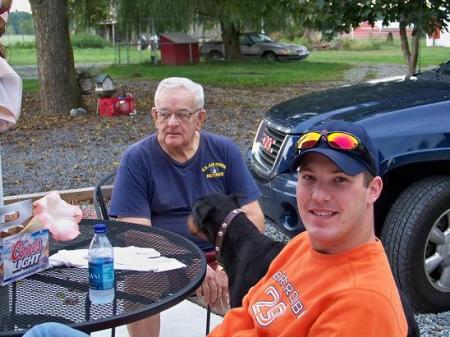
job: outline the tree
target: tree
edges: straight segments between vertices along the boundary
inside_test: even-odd
[[[398,21],[400,28],[401,47],[404,59],[408,66],[407,77],[411,76],[416,70],[419,51],[419,41],[423,35],[434,31],[437,26],[442,30],[446,28],[450,18],[450,2],[446,0],[364,0],[357,1],[349,0],[330,1],[318,0],[308,0],[296,1],[292,0],[290,4],[296,14],[297,22],[308,27],[319,29],[326,34],[333,34],[337,32],[349,32],[351,27],[356,28],[363,22],[368,22],[373,26],[376,20],[382,20],[385,26]],[[412,27],[411,45],[408,40],[407,27]]]
[[[87,27],[91,27],[106,19],[110,15],[110,11],[113,0],[68,0],[68,6],[69,20],[73,23],[75,32],[78,33],[84,32]]]
[[[380,12],[383,19],[383,24],[387,25],[391,22],[399,22],[402,52],[405,60],[408,65],[408,77],[415,73],[416,69],[419,52],[419,46],[420,38],[427,34],[431,34],[438,26],[441,30],[446,28],[450,18],[450,3],[446,0],[438,0],[390,1],[383,0],[378,6]],[[411,40],[411,49],[409,45],[406,28],[411,25],[413,29]]]
[[[290,15],[284,0],[249,0],[245,1],[237,0],[159,0],[152,1],[140,0],[133,2],[126,0],[118,0],[119,16],[120,22],[127,25],[139,33],[142,28],[140,24],[153,19],[157,32],[172,29],[187,31],[191,24],[199,23],[203,24],[208,23],[216,24],[220,26],[225,49],[225,58],[231,60],[240,59],[239,33],[244,29],[260,30],[262,22],[267,22],[266,28],[269,29],[275,26],[279,27],[289,21]],[[273,20],[275,15],[277,19]]]
[[[16,11],[10,13],[8,19],[8,32],[11,34],[34,34],[33,27],[33,22],[31,14],[27,12],[22,12]]]
[[[19,25],[19,34],[33,35],[34,33],[33,21],[31,20],[23,20]]]
[[[38,75],[40,86],[41,111],[47,114],[53,114],[68,113],[72,108],[76,108],[82,105],[82,101],[80,89],[76,79],[75,72],[73,52],[69,36],[67,10],[67,0],[30,0],[36,37]]]
[[[264,30],[271,31],[285,28],[292,23],[292,18],[290,9],[285,0],[255,0],[251,1],[231,0],[205,0],[196,2],[196,13],[199,21],[212,20],[220,24],[225,51],[225,58],[232,60],[241,58],[240,50],[239,35],[241,31],[248,30],[260,31],[264,26]]]

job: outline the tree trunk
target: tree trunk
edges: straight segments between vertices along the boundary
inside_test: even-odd
[[[68,114],[71,109],[82,106],[82,101],[80,89],[76,79],[73,52],[69,36],[67,12],[67,0],[30,0],[31,9],[35,27],[35,31],[37,50],[37,67],[40,86],[41,108],[42,112],[46,114]]]
[[[418,29],[413,31],[412,38],[412,43],[411,54],[408,65],[408,78],[414,74],[416,73],[417,64],[418,60],[419,53],[420,37],[420,30]]]
[[[419,51],[420,33],[416,28],[412,35],[412,46],[411,51],[409,46],[406,28],[406,25],[404,21],[400,21],[400,27],[399,25],[400,34],[401,46],[404,59],[408,66],[408,71],[405,78],[410,78],[416,71],[417,64]]]
[[[233,23],[227,23],[220,19],[220,23],[222,32],[222,37],[224,45],[225,59],[230,60],[240,60],[241,56],[239,40],[239,34],[240,32]]]

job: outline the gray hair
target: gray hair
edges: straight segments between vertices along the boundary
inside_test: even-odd
[[[196,109],[203,109],[204,105],[204,94],[203,87],[199,84],[187,78],[177,77],[170,77],[160,81],[157,88],[155,92],[154,101],[156,107],[158,97],[163,90],[167,89],[171,89],[181,87],[187,90],[193,94],[195,98],[196,105],[197,105]]]

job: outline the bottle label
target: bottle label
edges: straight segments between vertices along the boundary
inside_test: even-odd
[[[110,289],[114,287],[114,267],[112,258],[97,258],[89,261],[89,283],[91,289],[99,290],[103,290]]]

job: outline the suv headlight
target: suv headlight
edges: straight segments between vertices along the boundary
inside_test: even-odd
[[[263,130],[265,130],[265,120],[263,119],[260,124],[257,131],[253,142],[252,149],[251,151],[252,157],[258,152],[261,145],[260,138],[261,140],[262,136]]]
[[[286,55],[292,53],[290,49],[288,48],[282,48],[277,50],[278,54]]]

